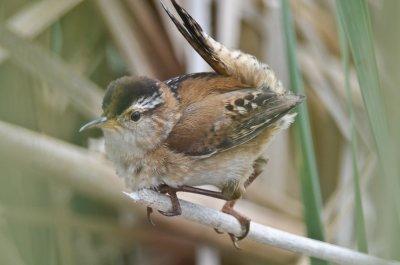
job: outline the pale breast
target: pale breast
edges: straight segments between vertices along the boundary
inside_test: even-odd
[[[193,166],[193,170],[189,174],[185,180],[185,184],[190,186],[213,185],[220,188],[226,183],[232,180],[237,180],[240,182],[245,181],[249,177],[252,172],[253,159],[251,157],[250,159],[242,155],[236,154],[238,155],[233,154],[228,151],[226,154],[219,154],[215,156],[195,162]]]

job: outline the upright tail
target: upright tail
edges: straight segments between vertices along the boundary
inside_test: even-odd
[[[283,94],[286,92],[281,83],[277,78],[275,74],[267,64],[262,63],[254,56],[242,52],[238,50],[231,50],[229,49],[206,34],[201,27],[190,15],[187,11],[178,4],[175,0],[170,0],[181,19],[183,23],[180,22],[166,7],[161,1],[161,3],[164,9],[180,32],[190,44],[205,61],[219,74],[229,76],[233,76],[239,79],[244,84],[254,87],[266,86],[278,94]]]

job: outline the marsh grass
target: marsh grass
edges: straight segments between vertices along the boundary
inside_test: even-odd
[[[336,2],[340,21],[347,38],[357,74],[358,80],[374,141],[374,146],[379,160],[378,170],[380,174],[379,180],[381,193],[384,197],[384,206],[385,217],[393,220],[397,219],[396,223],[398,224],[400,215],[399,174],[398,154],[395,149],[397,140],[390,135],[389,128],[389,120],[387,112],[387,106],[385,100],[383,87],[381,86],[380,73],[378,69],[371,24],[370,12],[366,1],[361,0],[349,1],[337,0]],[[359,238],[359,247],[365,251],[367,250],[366,237],[362,227],[364,222],[362,218],[362,206],[359,190],[355,190],[356,196],[357,220],[357,234]],[[394,124],[398,124],[398,120],[392,121]],[[357,179],[355,181],[357,185]]]
[[[308,237],[324,241],[324,229],[321,217],[322,207],[322,202],[317,165],[314,150],[313,138],[310,126],[309,114],[308,113],[307,102],[304,102],[297,107],[298,114],[296,127],[297,139],[297,144],[299,149],[298,156],[300,173],[300,182],[302,194],[302,198],[304,209],[304,219],[306,224]],[[288,0],[282,1],[282,8],[286,41],[288,66],[289,70],[291,88],[295,93],[305,95],[304,86],[297,59],[297,50],[296,35],[293,24],[292,16]],[[311,264],[328,264],[323,260],[311,259]]]
[[[363,252],[368,253],[368,246],[364,214],[361,192],[360,183],[360,174],[358,161],[357,154],[357,134],[355,126],[355,122],[353,100],[350,86],[349,81],[350,61],[350,52],[343,26],[343,22],[337,13],[337,18],[338,32],[340,47],[342,59],[343,70],[345,77],[345,86],[347,101],[347,105],[350,118],[351,128],[351,137],[350,141],[352,157],[352,168],[354,192],[355,212],[355,226],[357,245],[359,250]]]

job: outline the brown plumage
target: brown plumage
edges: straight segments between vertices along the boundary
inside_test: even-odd
[[[192,156],[206,156],[227,150],[251,140],[262,132],[264,128],[273,124],[287,113],[299,100],[298,96],[288,95],[277,95],[268,88],[254,89],[244,85],[235,78],[222,76],[209,73],[202,73],[188,78],[181,82],[176,91],[180,98],[182,113],[181,119],[175,126],[166,142],[171,149]]]
[[[265,64],[260,62],[253,56],[237,51],[231,51],[204,33],[201,28],[185,10],[172,0],[172,3],[182,22],[164,7],[173,22],[192,47],[208,62],[215,72],[188,74],[172,78],[163,82],[145,77],[124,77],[110,83],[103,101],[103,116],[96,120],[85,125],[81,130],[94,126],[100,126],[104,132],[107,156],[115,164],[118,175],[124,178],[129,189],[153,188],[170,195],[173,206],[171,211],[162,213],[169,216],[180,214],[179,202],[176,196],[177,191],[193,192],[222,199],[229,201],[222,210],[236,217],[242,223],[244,232],[240,238],[230,235],[233,241],[245,237],[249,229],[249,220],[233,210],[234,201],[241,197],[247,187],[261,172],[262,154],[266,146],[275,134],[289,126],[294,120],[295,114],[288,113],[303,100],[302,96],[294,95],[284,89],[272,70]],[[199,189],[193,186],[214,185],[222,191],[218,192]]]

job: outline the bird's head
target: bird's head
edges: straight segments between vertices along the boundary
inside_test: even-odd
[[[110,83],[106,91],[102,104],[103,114],[98,118],[88,123],[81,127],[80,131],[95,127],[99,127],[103,130],[107,145],[107,140],[115,140],[127,145],[132,145],[147,150],[153,148],[158,144],[165,140],[180,116],[178,112],[177,101],[169,88],[163,82],[145,77],[122,77]]]

